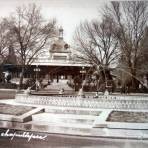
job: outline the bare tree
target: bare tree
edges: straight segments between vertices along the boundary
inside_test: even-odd
[[[141,71],[138,73],[147,74],[148,72],[148,27],[146,27],[144,35],[144,37],[141,42],[141,44],[143,47],[141,52],[144,53],[141,55],[141,59],[140,57],[138,64],[139,62],[138,66],[138,70]]]
[[[51,38],[53,38],[55,35],[56,30],[55,29],[56,22],[55,20],[51,20],[47,22],[45,21],[41,15],[40,10],[35,4],[32,4],[27,7],[26,6],[20,7],[17,8],[16,11],[15,15],[14,15],[10,18],[7,19],[10,29],[10,37],[13,43],[14,48],[16,53],[19,58],[19,64],[20,64],[22,68],[22,72],[20,76],[20,87],[22,84],[24,71],[26,66],[31,64],[41,53],[43,50],[48,44]]]
[[[103,18],[101,22],[100,22],[96,20],[89,22],[81,23],[79,27],[80,28],[77,28],[75,36],[75,40],[77,44],[78,53],[77,56],[80,60],[85,61],[85,62],[91,64],[94,68],[95,66],[95,71],[97,70],[100,80],[104,83],[108,81],[108,80],[112,80],[112,75],[111,77],[110,69],[118,60],[118,55],[120,54],[118,48],[118,41],[115,39],[113,31],[114,32],[115,31],[114,28],[115,28],[114,23],[109,17],[105,16],[103,16]]]
[[[9,33],[8,27],[6,23],[5,19],[2,19],[0,23],[0,64],[2,65],[4,62],[8,54],[8,48],[10,44],[8,36],[8,31]]]
[[[121,64],[124,66],[120,69],[123,73],[123,74],[125,78],[127,74],[127,81],[131,81],[131,85],[133,89],[138,87],[138,69],[141,59],[145,53],[143,49],[144,48],[144,44],[142,44],[142,41],[145,35],[145,30],[147,25],[148,15],[148,2],[146,1],[131,1],[119,2],[115,1],[117,2],[111,2],[111,4],[106,7],[105,14],[113,20],[116,25],[116,35],[117,39],[119,42],[122,55],[121,56]],[[126,83],[126,80],[124,80],[124,83]]]
[[[9,53],[9,44],[10,46],[9,35],[8,36],[9,32],[8,26],[5,19],[1,19],[0,22],[0,78],[2,82],[4,76],[3,75],[3,71],[4,65],[8,57]]]

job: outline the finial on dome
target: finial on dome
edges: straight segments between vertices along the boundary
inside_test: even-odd
[[[63,41],[63,31],[64,31],[62,26],[60,26],[59,31],[59,39],[62,39]]]

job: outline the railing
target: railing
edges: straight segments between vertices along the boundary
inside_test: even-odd
[[[148,97],[146,96],[142,97],[144,96],[99,96],[98,98],[94,98],[91,96],[84,98],[73,96],[40,96],[32,95],[20,94],[16,94],[15,101],[21,103],[27,103],[31,104],[46,105],[57,106],[74,107],[78,107],[93,108],[97,108],[116,109],[148,109]]]

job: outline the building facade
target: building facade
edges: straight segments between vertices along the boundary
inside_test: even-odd
[[[49,48],[34,61],[31,66],[31,70],[36,69],[36,68],[40,69],[38,73],[40,74],[40,77],[47,78],[51,80],[52,80],[56,79],[57,83],[60,79],[74,79],[79,76],[81,76],[81,71],[83,67],[84,70],[84,66],[87,70],[90,66],[90,65],[77,61],[79,60],[74,59],[73,54],[74,51],[69,44],[64,41],[63,34],[63,29],[62,26],[59,30],[59,34],[57,39],[53,40]]]

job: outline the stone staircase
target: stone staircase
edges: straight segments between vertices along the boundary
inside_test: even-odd
[[[52,83],[45,88],[46,89],[48,90],[51,89],[59,90],[63,88],[65,90],[73,91],[71,90],[73,90],[67,83],[68,80],[59,80],[58,84],[55,79]]]

